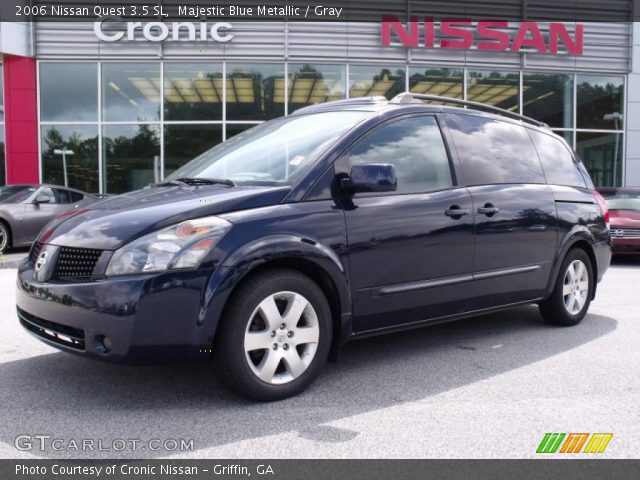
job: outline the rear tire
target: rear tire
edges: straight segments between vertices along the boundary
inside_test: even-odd
[[[286,269],[273,269],[255,275],[244,281],[232,295],[218,326],[212,357],[213,367],[222,383],[237,394],[259,401],[273,401],[293,396],[301,392],[311,384],[320,373],[327,359],[331,345],[332,331],[331,309],[322,291],[310,278],[294,270]]]
[[[4,253],[11,245],[11,236],[10,231],[7,225],[2,221],[0,221],[0,253]]]
[[[593,294],[593,289],[595,285],[592,264],[591,260],[585,251],[579,248],[575,248],[568,253],[563,261],[553,290],[549,298],[539,304],[540,311],[544,319],[550,324],[562,326],[570,326],[577,325],[585,316],[590,305]]]

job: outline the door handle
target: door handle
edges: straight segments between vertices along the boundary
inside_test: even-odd
[[[482,207],[478,208],[477,212],[480,214],[484,214],[489,217],[493,216],[494,215],[500,211],[500,209],[496,207],[492,204],[491,203],[487,203]]]
[[[469,209],[461,209],[458,205],[454,205],[449,208],[449,209],[445,210],[445,215],[454,218],[460,218],[460,217],[465,215],[469,215],[470,213]]]

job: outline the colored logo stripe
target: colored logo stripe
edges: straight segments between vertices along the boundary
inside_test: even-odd
[[[548,454],[561,453],[603,453],[608,445],[613,435],[612,433],[568,433],[553,432],[551,433],[546,433],[538,447],[536,453]],[[586,442],[586,448],[582,449]]]
[[[612,433],[594,433],[588,443],[583,453],[603,453],[611,439],[613,435]]]
[[[589,433],[572,433],[569,434],[560,451],[560,453],[580,453],[584,444],[589,436]]]
[[[555,453],[559,447],[562,441],[565,436],[565,433],[546,433],[536,452],[539,453]]]

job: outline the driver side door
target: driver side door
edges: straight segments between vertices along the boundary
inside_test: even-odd
[[[336,173],[346,177],[354,164],[394,164],[397,177],[397,191],[381,193],[355,193],[344,203],[353,304],[354,331],[375,330],[465,312],[471,292],[471,278],[474,256],[473,213],[470,194],[466,188],[457,185],[452,163],[437,119],[432,115],[414,115],[388,121],[367,133],[336,162]]]

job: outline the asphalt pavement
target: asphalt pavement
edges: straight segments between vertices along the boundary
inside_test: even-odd
[[[252,403],[227,393],[211,374],[207,365],[134,367],[105,364],[59,352],[34,339],[16,321],[14,299],[15,269],[0,269],[0,458],[142,458],[533,458],[545,432],[610,432],[614,434],[602,458],[639,458],[640,452],[640,297],[640,259],[614,263],[604,279],[588,316],[578,327],[562,328],[546,325],[533,305],[449,324],[348,343],[339,364],[329,364],[313,386],[298,397],[270,404]],[[73,448],[84,440],[94,441],[94,451]],[[150,439],[161,440],[160,450],[147,448]],[[51,436],[42,450],[37,435]],[[184,439],[185,450],[173,448]],[[134,450],[129,440],[141,441]],[[130,445],[122,451],[119,439]],[[58,439],[55,450],[50,439]]]
[[[17,268],[21,260],[28,256],[29,248],[20,248],[18,249],[11,249],[3,253],[0,253],[0,269]]]

